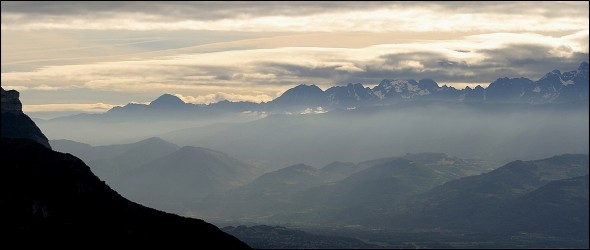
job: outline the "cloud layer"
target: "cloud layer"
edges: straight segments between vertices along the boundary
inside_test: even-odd
[[[567,30],[583,29],[588,21],[581,17],[588,16],[588,3],[562,2],[544,2],[536,3],[514,2],[487,2],[481,3],[461,2],[423,2],[415,3],[393,2],[210,2],[101,2],[83,3],[55,2],[49,3],[27,2],[3,2],[2,15],[2,29],[93,29],[108,30],[117,29],[140,30],[180,29],[199,30],[282,31],[398,31],[402,30],[421,31],[445,30],[455,32],[461,30],[499,30],[526,31]]]

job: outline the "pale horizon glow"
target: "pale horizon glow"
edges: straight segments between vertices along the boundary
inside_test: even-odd
[[[148,103],[164,93],[174,94],[186,102],[207,104],[223,100],[261,102],[270,101],[289,88],[301,84],[315,84],[325,90],[331,86],[357,82],[371,88],[384,79],[432,79],[440,84],[459,88],[484,86],[501,77],[527,77],[535,81],[551,70],[571,71],[588,58],[588,2],[358,2],[173,2],[84,2],[62,3],[2,2],[2,86],[6,89],[16,89],[22,93],[25,111],[34,112],[103,112],[114,106],[131,102]]]

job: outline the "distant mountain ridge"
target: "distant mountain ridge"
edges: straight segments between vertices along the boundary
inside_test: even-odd
[[[326,108],[352,108],[358,106],[363,106],[379,104],[392,104],[404,101],[416,101],[425,100],[467,102],[505,103],[519,103],[538,104],[571,102],[588,100],[588,63],[584,62],[579,65],[578,69],[562,73],[558,70],[551,71],[536,82],[527,78],[500,78],[493,82],[486,88],[479,86],[475,88],[467,87],[461,90],[445,85],[441,86],[432,79],[422,79],[418,81],[411,79],[406,80],[398,79],[385,79],[373,88],[364,87],[361,83],[351,84],[344,86],[333,86],[322,92],[316,85],[300,85],[288,90],[270,104],[284,103],[284,100],[291,100],[298,105],[319,106]]]
[[[372,89],[364,86],[360,83],[352,83],[342,86],[333,86],[324,91],[315,85],[301,84],[286,91],[274,100],[262,103],[222,101],[206,105],[186,103],[176,96],[169,94],[164,94],[148,104],[139,104],[131,103],[122,107],[118,106],[106,112],[106,115],[160,115],[169,116],[187,114],[212,115],[228,112],[239,112],[255,111],[275,113],[292,112],[300,112],[308,108],[314,109],[320,107],[324,110],[341,109],[348,109],[365,106],[384,105],[390,105],[402,102],[415,101],[433,101],[479,103],[500,103],[533,104],[562,103],[584,101],[588,101],[588,63],[584,62],[579,65],[578,69],[564,72],[555,69],[536,81],[524,77],[514,78],[502,77],[492,82],[485,88],[479,85],[474,88],[457,89],[446,85],[441,86],[432,79],[422,79],[417,81],[412,79],[385,79]]]

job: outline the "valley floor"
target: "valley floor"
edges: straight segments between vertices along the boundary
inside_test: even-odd
[[[248,229],[257,228],[253,230],[242,230],[238,233],[229,229],[247,226],[228,226],[228,224],[216,224],[223,230],[245,242],[254,248],[341,248],[358,249],[363,248],[406,249],[410,248],[443,249],[450,248],[454,249],[505,248],[517,248],[534,249],[543,248],[547,249],[560,248],[589,248],[589,243],[588,239],[583,240],[564,237],[559,237],[540,234],[523,233],[511,234],[471,233],[454,232],[441,230],[404,232],[400,231],[366,228],[359,226],[334,227],[302,226],[290,225],[284,226],[249,226]],[[273,234],[283,236],[268,237]]]

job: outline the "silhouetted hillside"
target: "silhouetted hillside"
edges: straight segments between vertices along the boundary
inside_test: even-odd
[[[2,231],[12,234],[34,238],[51,238],[55,240],[86,239],[135,242],[139,244],[160,243],[168,243],[174,245],[186,244],[206,246],[215,246],[221,248],[246,248],[246,245],[233,237],[225,234],[216,227],[201,220],[185,218],[148,208],[129,201],[118,194],[98,179],[82,161],[68,154],[54,152],[36,143],[23,139],[14,139],[2,138],[1,151],[3,155],[2,166],[4,179],[1,183]]]
[[[589,176],[585,175],[568,179],[553,181],[520,198],[502,210],[509,219],[507,219],[509,225],[501,225],[502,227],[511,228],[514,230],[526,231],[530,232],[541,231],[552,235],[573,236],[580,238],[588,237],[589,231],[589,201],[588,197],[589,185]]]

